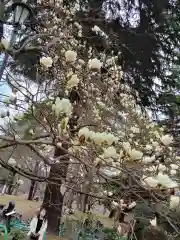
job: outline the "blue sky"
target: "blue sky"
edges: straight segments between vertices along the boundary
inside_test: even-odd
[[[11,89],[6,82],[1,79],[0,82],[0,94],[9,95],[11,94]],[[12,27],[8,25],[9,26],[5,25],[4,26],[4,37],[10,41],[12,31]],[[4,54],[1,54],[0,57],[0,68],[4,57]],[[3,78],[4,80],[6,76],[5,73]]]

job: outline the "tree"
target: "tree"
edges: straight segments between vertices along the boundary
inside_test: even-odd
[[[87,47],[91,46],[99,53],[104,53],[108,54],[113,51],[115,54],[120,53],[118,56],[118,63],[122,68],[124,75],[122,81],[128,83],[136,91],[138,91],[140,99],[143,106],[154,106],[158,97],[156,92],[153,87],[167,89],[171,88],[176,89],[177,83],[172,76],[173,72],[172,65],[179,63],[179,55],[177,50],[179,43],[179,23],[180,13],[178,7],[179,1],[162,0],[160,4],[156,1],[140,0],[136,1],[132,0],[124,1],[106,1],[102,0],[96,1],[92,0],[84,1],[63,1],[62,7],[69,9],[74,9],[70,19],[67,24],[77,23],[74,29],[73,35],[77,40],[84,39],[86,40]],[[37,63],[40,57],[39,49],[35,49],[31,52],[17,54],[17,60],[13,65],[13,69],[17,70],[27,76],[36,81],[36,71],[34,67]],[[61,9],[54,4],[48,4],[48,2],[43,2],[40,4],[34,3],[36,6],[36,16],[40,23],[39,28],[47,27],[42,22],[46,9],[50,9],[55,13],[57,17],[62,16]],[[82,33],[77,34],[78,24],[82,25]],[[20,62],[22,63],[20,70],[14,67]],[[38,76],[39,81],[43,81],[43,76]],[[57,39],[49,44],[51,47]],[[157,78],[161,84],[157,83]],[[27,58],[28,55],[32,57]]]
[[[40,33],[27,40],[27,45],[35,40],[42,51],[42,55],[37,66],[37,81],[39,75],[45,77],[43,82],[36,81],[34,85],[24,78],[18,78],[7,69],[8,75],[7,82],[12,88],[17,90],[15,95],[1,104],[9,110],[7,117],[4,112],[0,115],[8,121],[11,133],[0,135],[0,149],[9,149],[9,147],[22,146],[29,149],[42,159],[45,167],[50,168],[49,176],[40,176],[30,170],[17,165],[13,166],[4,161],[0,156],[0,164],[4,167],[34,181],[48,183],[45,193],[44,204],[48,208],[49,228],[50,232],[57,232],[58,226],[57,220],[61,215],[63,200],[60,188],[64,182],[70,189],[72,183],[76,184],[73,178],[68,186],[67,174],[70,158],[76,165],[80,164],[85,168],[88,175],[88,182],[85,176],[80,184],[89,188],[79,190],[79,186],[73,188],[74,192],[99,199],[110,199],[102,192],[94,193],[91,189],[95,179],[102,179],[108,182],[118,184],[126,196],[131,194],[141,199],[141,195],[133,185],[125,184],[119,179],[114,179],[108,175],[107,171],[121,173],[130,176],[139,188],[145,190],[150,198],[155,202],[157,194],[164,189],[176,187],[177,183],[175,177],[178,172],[174,168],[178,169],[178,157],[170,147],[174,139],[169,135],[165,135],[162,129],[148,118],[146,112],[143,112],[135,100],[141,101],[137,92],[135,98],[133,89],[126,84],[122,84],[123,73],[121,68],[118,64],[119,55],[109,52],[100,55],[95,48],[90,47],[86,38],[80,38],[83,33],[83,26],[71,21],[73,9],[68,11],[66,8],[52,5],[44,14],[46,21],[46,28],[42,28]],[[19,135],[13,127],[12,111],[18,111],[18,116],[28,123],[23,135]],[[172,209],[178,205],[172,198],[170,206]],[[54,13],[62,10],[61,14],[54,17]],[[50,158],[50,154],[54,150],[54,158]],[[118,201],[118,197],[111,197],[112,200]],[[165,160],[161,162],[162,155]],[[51,26],[52,16],[54,20]]]

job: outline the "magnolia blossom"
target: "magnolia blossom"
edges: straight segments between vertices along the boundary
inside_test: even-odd
[[[7,39],[3,38],[1,39],[1,43],[7,51],[8,47],[9,49],[9,41]]]
[[[117,207],[115,206],[119,206],[119,203],[118,203],[114,201],[112,202],[112,206]]]
[[[140,132],[139,128],[135,127],[131,127],[131,131],[134,133],[139,133]]]
[[[77,57],[77,53],[74,51],[68,50],[68,52],[67,50],[65,54],[66,62],[71,63],[71,62],[75,62]]]
[[[123,149],[127,152],[129,152],[131,148],[131,146],[129,142],[124,142],[122,145]]]
[[[176,170],[180,167],[179,166],[175,164],[170,164],[171,169]]]
[[[86,127],[82,128],[81,128],[78,133],[78,135],[79,137],[84,136],[86,140],[90,138],[91,138],[92,132]]]
[[[55,112],[55,114],[58,118],[61,114],[64,114],[68,116],[70,116],[72,113],[73,108],[69,100],[70,99],[66,99],[64,98],[60,100],[60,98],[57,98],[54,105],[52,106],[52,110],[56,111]]]
[[[102,30],[96,25],[92,28],[92,31],[99,32]]]
[[[171,195],[170,198],[170,209],[174,209],[178,207],[180,200],[179,196],[177,196]]]
[[[161,164],[160,163],[158,168],[160,172],[161,171],[163,171],[161,172],[166,171],[166,169],[167,169],[165,165]]]
[[[110,145],[112,145],[115,141],[115,144],[118,140],[117,136],[116,138],[112,133],[106,133],[104,137],[107,144]]]
[[[93,133],[92,135],[92,139],[95,143],[99,145],[105,142],[109,145],[109,146],[113,144],[113,143],[118,141],[118,138],[113,135],[114,134],[104,132],[102,133]]]
[[[153,147],[152,146],[147,144],[145,148],[147,151],[152,150]]]
[[[101,60],[99,60],[95,58],[96,59],[90,59],[88,63],[90,69],[96,70],[100,70],[102,65],[103,64],[99,61]]]
[[[78,62],[80,65],[84,65],[85,63],[85,61],[81,59],[79,59]]]
[[[95,144],[100,145],[105,142],[105,133],[99,133],[97,132],[96,134],[94,131],[91,137]]]
[[[72,88],[78,85],[78,84],[80,80],[76,74],[73,74],[70,79],[67,83],[67,88]]]
[[[136,206],[136,202],[135,201],[131,203],[128,207],[130,209],[134,208]]]
[[[107,196],[112,196],[114,194],[111,192],[106,193],[109,195]]]
[[[176,175],[177,171],[172,169],[171,171],[170,169],[170,174],[172,175]]]
[[[103,153],[104,158],[116,158],[117,157],[117,153],[115,148],[111,146],[111,147],[106,148],[108,149],[104,149],[104,155]]]
[[[34,135],[34,131],[35,130],[31,129],[29,130],[29,134]]]
[[[165,135],[161,137],[161,141],[165,146],[166,144],[166,146],[171,144],[173,141],[173,137],[169,135]]]
[[[18,184],[23,185],[24,183],[24,181],[20,179],[17,181]]]
[[[40,64],[48,68],[51,67],[52,67],[53,61],[51,57],[42,57],[40,60]]]
[[[16,161],[12,158],[11,157],[8,161],[8,164],[12,166],[15,166],[16,165]]]
[[[156,141],[153,141],[152,143],[153,147],[158,147],[159,145],[160,144]]]
[[[143,157],[143,158],[142,162],[145,163],[150,163],[154,161],[155,160],[155,156],[149,157],[150,156],[147,156]]]
[[[156,178],[158,182],[158,183],[167,188],[174,188],[178,186],[178,184],[176,182],[172,181],[172,179],[166,174],[161,173],[163,172],[159,172]]]
[[[150,220],[150,224],[155,227],[157,226],[157,218],[156,217],[152,220]]]
[[[146,177],[146,178],[141,180],[142,184],[144,185],[148,185],[148,186],[153,188],[157,187],[159,182],[157,182],[159,181],[152,177]]]
[[[130,156],[132,160],[138,160],[142,158],[143,157],[143,153],[135,149],[132,149],[129,153]]]

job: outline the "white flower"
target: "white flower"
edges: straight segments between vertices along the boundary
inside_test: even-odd
[[[155,227],[157,226],[157,218],[156,217],[152,220],[150,220],[150,224]]]
[[[85,64],[84,60],[80,59],[79,58],[78,62],[80,65],[84,65]]]
[[[159,172],[156,178],[159,183],[160,184],[165,187],[168,188],[174,188],[178,186],[178,184],[170,179],[170,177],[166,174],[161,173],[163,172]]]
[[[176,160],[180,160],[180,156],[176,156],[175,159]]]
[[[52,110],[56,111],[55,112],[55,114],[58,118],[61,114],[64,114],[68,116],[70,116],[72,113],[73,108],[69,100],[70,99],[66,99],[64,98],[60,100],[60,98],[57,98],[54,105],[52,106]]]
[[[114,143],[116,143],[118,140],[118,138],[113,135],[114,134],[103,132],[104,133],[100,133],[96,132],[98,133],[93,133],[92,136],[91,135],[93,141],[98,145],[100,145],[105,142],[110,146],[111,145]]]
[[[178,165],[174,164],[170,164],[170,167],[174,170],[176,170],[180,167]]]
[[[70,63],[71,62],[75,62],[77,57],[77,53],[74,51],[68,50],[68,52],[67,50],[65,54],[66,62]]]
[[[104,133],[100,133],[96,132],[98,133],[93,133],[91,137],[95,144],[100,145],[105,141],[105,138]]]
[[[95,58],[96,59],[90,59],[88,63],[90,69],[96,70],[100,70],[102,65],[103,64],[99,61],[101,60],[99,60]]]
[[[145,147],[147,151],[152,150],[152,146],[150,145],[146,145],[146,147]]]
[[[172,169],[171,171],[170,169],[170,174],[172,175],[176,175],[177,171]]]
[[[131,149],[133,150],[129,151],[129,154],[132,160],[138,160],[142,158],[143,157],[143,153],[135,149]]]
[[[180,199],[178,196],[171,195],[170,198],[170,209],[174,209],[179,205]]]
[[[109,147],[106,149],[104,149],[104,155],[103,153],[104,158],[112,158],[110,157],[115,158],[117,157],[117,153],[115,148],[113,147]]]
[[[29,134],[34,135],[34,131],[35,130],[31,129],[29,130]]]
[[[153,157],[145,156],[142,161],[144,163],[150,163],[154,161],[154,158]]]
[[[114,201],[112,202],[112,206],[117,207],[115,206],[119,206],[119,203],[118,203]]]
[[[167,169],[165,165],[161,164],[160,163],[158,168],[160,172],[161,171],[163,171],[161,172],[166,171],[166,169]]]
[[[173,137],[169,135],[165,135],[161,137],[161,141],[165,146],[166,144],[166,146],[171,144],[173,141]]]
[[[108,192],[108,196],[112,196],[114,194],[112,192]]]
[[[51,67],[52,67],[53,61],[51,57],[42,57],[40,60],[40,64],[48,68]]]
[[[120,199],[120,203],[121,205],[125,202],[124,201],[123,199]]]
[[[131,131],[134,133],[139,133],[140,132],[139,128],[135,127],[131,127]]]
[[[158,179],[157,181],[156,179],[152,177],[148,177],[146,178],[141,180],[141,181],[143,185],[146,184],[150,187],[154,188],[157,187],[158,183]]]
[[[135,201],[131,203],[128,207],[130,209],[134,208],[136,206],[136,202]]]
[[[118,140],[118,138],[114,136],[114,135],[110,133],[106,133],[104,136],[105,140],[108,145],[112,145],[115,141],[115,144]]]
[[[78,84],[80,80],[77,76],[76,74],[73,74],[70,79],[67,83],[67,88],[72,88],[78,85]]]
[[[7,39],[3,38],[1,39],[1,43],[7,51],[8,47],[9,49],[9,41]]]
[[[16,161],[12,158],[11,157],[8,161],[8,164],[12,166],[15,166],[16,165]]]
[[[101,30],[96,24],[92,29],[92,31],[99,32],[101,32]]]
[[[131,150],[131,146],[129,142],[124,142],[122,145],[123,149],[127,152],[129,152]]]
[[[157,141],[153,141],[152,144],[154,147],[158,147],[159,143]]]
[[[81,128],[78,133],[78,135],[79,137],[84,136],[86,140],[90,138],[91,138],[92,132],[86,127],[82,128]]]
[[[24,181],[20,179],[20,180],[17,181],[18,184],[23,185],[24,183]]]

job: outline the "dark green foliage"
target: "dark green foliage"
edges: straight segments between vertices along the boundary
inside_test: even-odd
[[[167,70],[172,72],[171,66],[179,61],[179,57],[176,50],[180,36],[179,34],[180,24],[179,20],[180,16],[179,1],[161,0],[163,1],[150,0],[142,0],[136,1],[132,0],[124,1],[105,1],[101,0],[97,1],[90,0],[85,3],[85,1],[81,1],[80,6],[86,6],[86,10],[85,12],[81,9],[77,15],[77,19],[82,23],[85,37],[88,33],[89,44],[94,46],[99,51],[103,51],[107,52],[113,51],[116,53],[121,51],[121,56],[119,59],[119,64],[122,65],[125,75],[123,81],[128,83],[139,92],[143,105],[148,106],[156,102],[157,93],[151,88],[154,84],[154,79],[157,78],[161,80],[161,87],[165,89],[172,88],[176,88],[176,79],[173,78],[171,73],[167,75]],[[94,39],[94,33],[90,30],[94,25],[98,25],[109,37],[108,42],[108,46],[104,47],[103,45],[103,41],[98,41],[98,45]],[[65,4],[73,4],[74,0],[70,1],[65,1]],[[108,10],[109,20],[106,15]]]
[[[13,240],[23,240],[27,239],[27,233],[19,229],[14,229],[10,232],[10,236],[11,236]]]
[[[80,0],[80,9],[74,17],[73,21],[77,21],[81,23],[83,27],[83,35],[87,42],[87,47],[92,45],[97,52],[105,52],[109,55],[112,51],[116,54],[121,52],[118,62],[122,67],[125,74],[122,81],[127,83],[139,92],[141,103],[145,106],[155,105],[157,100],[162,102],[162,97],[157,96],[157,91],[152,88],[154,85],[154,79],[160,79],[163,93],[170,89],[176,89],[178,84],[178,73],[174,71],[174,66],[178,66],[180,62],[178,51],[180,36],[180,17],[179,0],[172,1],[170,0],[163,0],[159,1],[155,0],[121,0],[123,1],[113,0],[108,1],[102,0]],[[34,81],[37,81],[36,74],[36,65],[39,61],[40,53],[35,51],[24,53],[20,53],[15,59],[20,68],[14,68],[17,72],[25,75]],[[98,36],[91,30],[95,25],[99,26],[108,36],[108,40],[101,36]],[[72,6],[77,2],[74,0],[64,0],[63,4]],[[30,4],[35,11],[35,15],[38,15],[38,8],[35,9],[36,1],[31,1]],[[43,76],[38,76],[38,82],[45,79]]]
[[[124,240],[127,238],[123,238],[119,236],[116,228],[105,228],[103,229],[104,235],[104,240]]]

